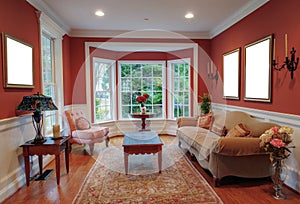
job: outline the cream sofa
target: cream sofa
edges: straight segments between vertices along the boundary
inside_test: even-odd
[[[234,176],[252,178],[261,178],[270,176],[270,161],[269,156],[259,145],[260,141],[259,136],[266,130],[277,124],[259,121],[245,112],[235,111],[230,112],[214,115],[213,124],[220,124],[225,126],[228,131],[236,126],[238,124],[243,122],[250,131],[251,137],[222,137],[211,131],[197,126],[197,122],[198,118],[186,117],[180,117],[177,121],[178,125],[177,136],[179,140],[179,146],[184,149],[189,151],[197,160],[200,165],[211,172],[213,176],[215,186],[219,186],[221,178],[228,176]]]

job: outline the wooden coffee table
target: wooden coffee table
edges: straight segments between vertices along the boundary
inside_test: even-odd
[[[125,170],[126,176],[128,173],[128,160],[129,154],[153,154],[158,153],[158,163],[159,173],[161,173],[162,165],[162,146],[163,144],[161,140],[156,132],[126,132],[124,138],[123,144],[124,152],[124,158]]]

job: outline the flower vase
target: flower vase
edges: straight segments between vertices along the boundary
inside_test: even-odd
[[[273,198],[274,198],[278,200],[283,200],[287,197],[281,192],[282,190],[282,186],[284,181],[286,177],[286,173],[287,173],[285,164],[284,163],[284,159],[281,157],[272,157],[273,161],[272,162],[272,170],[271,175],[273,183],[273,188],[275,191],[273,195],[272,194]]]
[[[141,105],[141,114],[146,114],[146,107],[143,105]]]

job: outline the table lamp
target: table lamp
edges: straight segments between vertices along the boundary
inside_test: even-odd
[[[42,132],[43,120],[42,111],[45,111],[58,110],[54,103],[53,102],[51,97],[41,94],[37,93],[29,96],[24,96],[23,99],[17,108],[17,110],[29,111],[33,111],[32,120],[34,128],[36,131],[36,135],[33,141],[33,143],[43,143],[47,140],[43,137]]]

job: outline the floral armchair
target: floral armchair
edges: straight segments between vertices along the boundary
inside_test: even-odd
[[[81,144],[85,144],[89,145],[90,153],[92,155],[93,155],[94,149],[94,144],[103,142],[105,139],[106,145],[107,148],[109,141],[108,132],[109,134],[109,128],[107,127],[94,126],[90,124],[90,123],[86,118],[84,113],[83,110],[79,109],[71,109],[65,111],[66,118],[68,122],[70,130],[71,138],[70,140],[71,144],[74,143]]]

